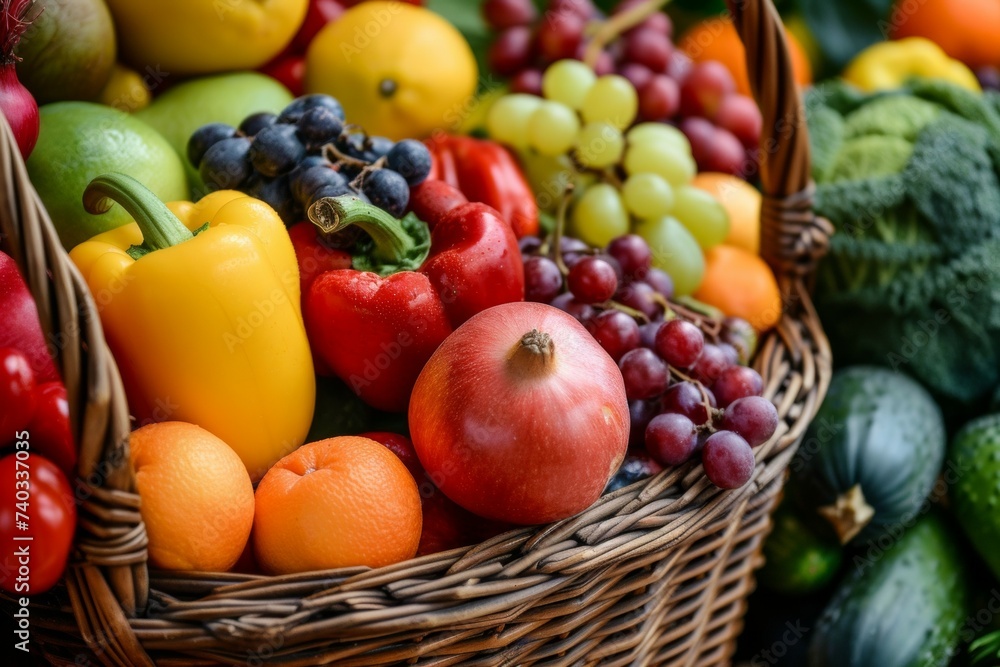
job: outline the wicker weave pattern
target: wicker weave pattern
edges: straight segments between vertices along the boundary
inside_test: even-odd
[[[38,301],[44,328],[55,340],[81,446],[78,490],[82,514],[76,555],[63,588],[32,601],[33,640],[55,664],[75,664],[82,653],[95,664],[130,666],[236,664],[335,665],[638,665],[728,665],[773,506],[798,441],[827,389],[831,355],[803,282],[826,246],[829,227],[811,213],[811,186],[808,179],[808,144],[778,16],[769,0],[743,0],[732,5],[735,22],[747,45],[753,91],[764,112],[766,135],[762,162],[764,191],[762,248],[781,281],[786,309],[779,326],[764,339],[755,361],[782,419],[774,438],[756,451],[757,465],[752,482],[738,491],[722,492],[706,481],[699,464],[674,469],[611,494],[577,517],[555,524],[509,532],[480,545],[373,570],[363,568],[271,578],[243,575],[146,572],[146,539],[127,457],[128,415],[120,379],[101,332],[93,299],[64,253],[27,176],[6,122],[0,135],[0,153],[6,178],[0,193],[1,246],[21,265]],[[700,322],[710,334],[716,324]]]

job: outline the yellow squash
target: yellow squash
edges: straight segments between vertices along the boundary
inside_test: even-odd
[[[108,209],[114,199],[137,221],[100,235],[75,247],[70,255],[93,292],[107,339],[123,376],[131,410],[140,425],[169,420],[197,424],[229,444],[243,460],[252,479],[259,480],[272,464],[304,442],[312,419],[316,380],[300,307],[298,270],[294,250],[280,218],[267,204],[233,191],[214,192],[198,202],[163,203],[136,180],[122,174],[109,174],[95,179],[84,194],[85,207],[93,213]]]

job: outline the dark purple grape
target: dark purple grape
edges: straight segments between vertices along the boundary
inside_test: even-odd
[[[540,97],[543,96],[542,87],[543,73],[540,69],[531,68],[522,70],[512,77],[509,82],[510,92],[528,94]]]
[[[649,322],[639,326],[640,336],[640,346],[655,350],[655,340],[657,334],[664,323],[660,322]]]
[[[591,305],[582,303],[576,300],[571,293],[567,292],[557,296],[550,304],[554,307],[561,309],[574,317],[582,323],[586,323],[594,317],[596,311]]]
[[[260,178],[256,179],[248,190],[248,194],[266,203],[278,213],[287,226],[293,224],[302,218],[302,209],[296,202],[291,193],[289,181],[287,175],[274,179]]]
[[[677,368],[685,369],[694,366],[702,353],[705,344],[703,332],[695,325],[687,321],[675,318],[663,324],[656,336],[654,349],[667,363]]]
[[[272,178],[289,171],[306,156],[306,149],[298,137],[295,126],[281,124],[277,124],[260,131],[254,139],[250,148],[250,161],[257,172],[267,177]]]
[[[527,26],[533,24],[537,17],[537,11],[531,0],[485,0],[480,7],[485,21],[494,30],[500,30],[516,26]]]
[[[722,342],[717,344],[722,353],[728,365],[732,366],[739,365],[740,361],[739,353],[735,347],[728,343]]]
[[[698,386],[689,382],[680,382],[668,388],[661,401],[662,412],[683,414],[698,426],[708,423],[711,418],[709,407],[716,407],[715,399],[711,392],[705,389],[705,397]],[[708,408],[705,403],[706,395],[708,400]]]
[[[187,157],[193,167],[198,168],[207,151],[213,146],[222,141],[236,136],[237,130],[226,123],[210,123],[199,128],[190,136],[187,146]]]
[[[431,169],[431,157],[427,148],[422,142],[411,139],[405,139],[395,144],[386,155],[386,164],[388,168],[393,170],[402,175],[410,187],[417,185],[426,179]]]
[[[734,432],[721,430],[708,437],[704,444],[701,455],[706,475],[715,486],[724,489],[736,489],[745,485],[752,476],[755,465],[754,455],[747,441]]]
[[[646,241],[640,236],[633,234],[627,234],[613,240],[607,245],[606,253],[617,260],[625,277],[631,279],[641,279],[650,270],[652,261],[652,252]]]
[[[527,258],[527,256],[535,254],[540,249],[543,241],[537,236],[527,235],[518,240],[520,251],[523,257]]]
[[[621,465],[606,487],[604,493],[611,492],[652,476],[662,471],[662,466],[645,453],[628,453]]]
[[[240,189],[247,183],[252,173],[252,169],[249,159],[251,144],[250,139],[243,137],[234,137],[217,142],[206,151],[200,162],[199,173],[207,189],[211,191],[230,189]]]
[[[676,466],[688,462],[695,452],[698,444],[698,434],[694,423],[687,417],[681,414],[673,413],[665,413],[654,417],[649,423],[645,432],[645,445],[647,450],[654,459],[666,466]]]
[[[525,300],[542,303],[549,303],[560,294],[563,284],[563,279],[558,267],[550,258],[542,256],[530,256],[524,262],[525,290]]]
[[[643,277],[643,282],[649,284],[654,290],[667,299],[673,298],[674,292],[674,288],[673,281],[667,273],[657,268],[650,268]]]
[[[654,289],[644,282],[632,282],[621,287],[616,296],[617,301],[644,314],[651,320],[655,321],[662,317],[664,310],[663,306],[657,302]]]
[[[622,373],[626,390],[626,395],[629,400],[644,399],[652,398],[662,393],[666,389],[669,378],[669,374],[667,366],[653,351],[646,348],[636,348],[625,354],[619,361],[619,367]]]
[[[641,89],[654,77],[654,72],[647,67],[637,63],[626,63],[619,68],[619,74],[629,80],[637,90]]]
[[[308,110],[301,116],[297,123],[300,136],[311,146],[321,146],[334,141],[342,133],[344,125],[342,119],[331,109],[327,107],[316,107]]]
[[[290,181],[291,193],[300,204],[307,206],[315,199],[314,194],[322,188],[331,187],[347,190],[347,182],[340,173],[328,166],[320,165],[301,170],[296,169],[290,175]]]
[[[639,327],[633,318],[618,310],[608,310],[599,314],[589,321],[587,325],[588,330],[595,339],[617,363],[625,354],[637,348],[640,342],[640,336]]]
[[[763,390],[763,382],[761,376],[753,369],[743,366],[730,366],[721,373],[713,386],[713,390],[721,406],[724,408],[740,398],[752,396],[760,396]]]
[[[726,408],[719,424],[720,428],[730,430],[740,435],[753,447],[759,446],[771,438],[777,428],[779,418],[775,406],[768,400],[759,396],[750,396],[735,400]]]
[[[278,123],[296,124],[308,110],[320,107],[330,109],[342,122],[346,121],[342,105],[333,97],[321,94],[311,94],[293,100],[281,113],[278,117]]]
[[[258,112],[246,117],[242,122],[239,127],[240,132],[247,136],[253,137],[265,128],[274,125],[278,120],[278,115],[268,112]]]
[[[586,24],[586,20],[568,12],[551,12],[547,12],[538,26],[535,37],[540,55],[545,62],[553,62],[566,58],[573,58],[583,41]]]
[[[488,50],[487,61],[491,70],[500,76],[509,77],[528,67],[532,60],[533,50],[533,30],[526,26],[516,26],[504,30],[497,35]]]
[[[388,154],[396,144],[389,138],[381,136],[369,136],[367,142],[367,150],[377,159],[383,157],[387,157]]]
[[[309,200],[304,206],[306,212],[312,204],[321,199],[336,197],[344,195],[350,195],[358,197],[362,201],[368,203],[367,199],[363,194],[353,191],[346,184],[342,185],[329,185],[321,187],[313,192]]]
[[[567,277],[567,285],[578,301],[593,304],[602,303],[609,300],[617,291],[618,280],[613,267],[607,262],[597,257],[586,256],[572,266]]]
[[[629,401],[630,426],[629,437],[629,447],[643,447],[645,442],[645,434],[646,428],[649,423],[659,412],[659,404],[655,401],[639,400]]]
[[[367,173],[362,184],[362,190],[373,204],[396,218],[402,217],[409,202],[409,187],[403,177],[394,171],[387,169],[376,169]]]
[[[584,254],[589,253],[590,247],[586,243],[579,239],[567,236],[561,236],[559,245],[561,253],[565,254],[570,253],[579,253]]]
[[[702,352],[692,369],[692,371],[696,378],[706,386],[711,387],[719,376],[730,364],[724,352],[716,345],[707,342],[703,347]]]
[[[349,157],[370,164],[379,158],[372,149],[371,141],[368,136],[360,132],[353,132],[340,135],[335,144],[338,150]]]

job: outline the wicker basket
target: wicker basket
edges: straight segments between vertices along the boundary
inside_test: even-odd
[[[755,363],[782,418],[777,434],[756,452],[758,464],[751,482],[739,491],[721,492],[706,481],[699,464],[673,469],[608,495],[581,515],[553,525],[512,531],[474,547],[434,555],[375,570],[360,568],[277,577],[147,571],[145,534],[127,455],[130,421],[120,378],[104,339],[91,295],[65,253],[31,184],[6,122],[0,135],[3,174],[0,210],[1,245],[21,266],[37,301],[44,329],[57,347],[81,450],[76,484],[81,519],[74,558],[62,586],[31,601],[32,647],[56,664],[100,664],[121,666],[238,664],[335,665],[413,664],[426,665],[726,665],[732,654],[772,509],[796,446],[825,392],[831,372],[829,350],[805,284],[827,241],[830,225],[812,214],[807,137],[780,20],[770,0],[740,0],[732,5],[734,21],[747,46],[753,91],[764,112],[762,247],[782,286],[786,306],[779,326],[764,338]]]

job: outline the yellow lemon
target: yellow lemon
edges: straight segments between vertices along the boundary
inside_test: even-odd
[[[242,69],[254,69],[268,62],[288,44],[302,23],[308,6],[307,0],[107,0],[117,31],[120,49],[125,60],[139,71],[151,66],[166,75],[209,73]]]
[[[478,71],[473,53],[462,35],[444,19],[429,10],[403,3],[378,1],[362,3],[351,8],[336,21],[327,25],[312,42],[307,57],[305,87],[307,92],[331,94],[343,104],[348,121],[362,126],[369,134],[386,136],[395,140],[409,137],[422,138],[439,129],[457,129],[475,112]]]

